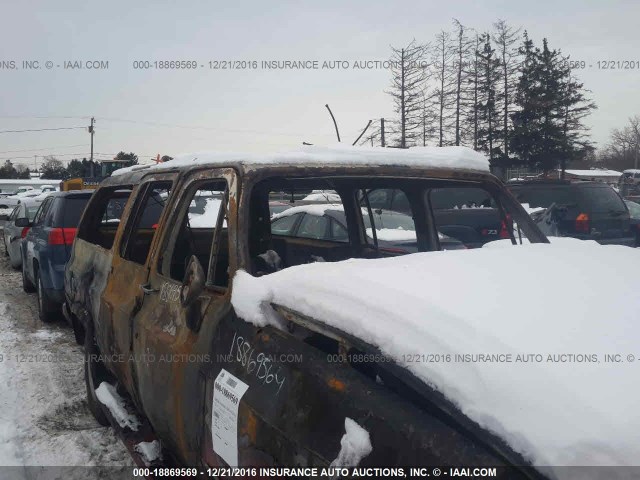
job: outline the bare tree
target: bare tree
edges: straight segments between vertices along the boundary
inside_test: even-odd
[[[510,116],[514,108],[515,90],[515,86],[519,70],[520,58],[517,44],[521,37],[521,28],[515,29],[507,25],[504,20],[498,20],[493,26],[494,30],[493,39],[496,46],[497,56],[500,62],[501,82],[501,88],[498,95],[498,99],[502,113],[502,143],[504,151],[503,154],[506,159],[509,155],[509,143],[511,130],[509,122]]]
[[[481,49],[482,35],[475,33],[472,43],[472,49],[470,61],[468,63],[465,77],[466,79],[469,96],[469,103],[466,120],[467,128],[467,132],[466,136],[470,138],[470,142],[474,150],[478,150],[479,115],[480,103],[480,97],[479,86],[481,71],[480,73]]]
[[[599,153],[598,158],[599,162],[608,167],[618,170],[622,170],[632,168],[638,169],[640,165],[640,114],[629,119],[629,123],[625,127],[618,129],[614,129],[611,133],[609,142]]]
[[[454,112],[455,124],[455,145],[459,146],[461,142],[465,112],[468,107],[468,83],[466,80],[469,70],[467,67],[469,62],[469,58],[473,50],[473,41],[468,38],[467,33],[467,28],[456,19],[453,20],[456,30],[455,40],[453,44],[453,65],[455,73],[455,108]]]
[[[391,69],[393,74],[391,89],[386,92],[392,96],[398,117],[396,121],[397,147],[406,148],[417,144],[421,132],[422,110],[422,94],[428,76],[428,62],[426,56],[428,45],[418,44],[414,40],[404,48],[398,49],[392,47]]]
[[[497,102],[497,91],[499,80],[499,60],[492,45],[490,34],[486,33],[481,37],[482,48],[479,54],[479,90],[478,119],[479,123],[478,136],[478,148],[486,152],[492,165],[497,161],[502,158],[502,153],[497,141],[500,136],[500,126],[499,122],[500,114]]]
[[[449,33],[442,31],[436,37],[433,53],[434,62],[434,78],[436,87],[431,98],[432,102],[437,110],[438,126],[438,146],[443,146],[449,143],[450,130],[453,126],[452,109],[455,104],[455,70],[451,68],[454,56]]]

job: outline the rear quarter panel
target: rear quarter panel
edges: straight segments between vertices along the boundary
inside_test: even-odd
[[[81,320],[85,325],[87,321],[94,320],[96,328],[95,332],[98,343],[104,345],[104,329],[98,324],[100,317],[100,299],[105,287],[111,267],[112,257],[111,251],[76,237],[65,275],[65,292],[69,307],[75,316]]]

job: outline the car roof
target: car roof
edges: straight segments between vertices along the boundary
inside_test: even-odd
[[[305,169],[340,171],[349,170],[351,174],[360,175],[367,173],[373,176],[384,170],[386,174],[398,171],[410,169],[418,176],[424,175],[426,171],[435,176],[446,178],[464,173],[494,178],[490,173],[488,160],[484,155],[466,147],[418,147],[409,149],[348,147],[311,147],[300,151],[275,154],[227,153],[210,152],[186,154],[178,156],[171,161],[149,165],[139,165],[118,170],[104,181],[104,185],[129,184],[139,182],[144,175],[178,171],[182,172],[195,170],[215,168],[233,168],[244,174],[259,172],[263,173],[274,172],[298,171]]]
[[[545,180],[529,180],[513,182],[506,183],[507,188],[515,187],[530,186],[586,186],[609,187],[606,183],[595,181],[588,181],[576,180],[578,181],[562,180],[549,179]]]
[[[89,197],[93,194],[94,190],[70,190],[68,191],[59,191],[51,192],[46,196],[49,197],[62,198],[76,196],[85,196]]]

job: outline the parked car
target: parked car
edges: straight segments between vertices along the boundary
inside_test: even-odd
[[[524,458],[491,433],[471,421],[438,392],[403,368],[354,361],[332,363],[328,355],[343,353],[373,353],[375,346],[291,311],[282,330],[269,325],[257,325],[236,315],[232,300],[233,281],[243,274],[268,275],[267,266],[292,267],[310,262],[397,257],[407,252],[382,248],[367,232],[366,217],[374,226],[384,216],[358,204],[374,187],[406,191],[414,212],[411,218],[418,253],[438,250],[441,242],[425,200],[433,188],[466,187],[484,189],[503,213],[511,217],[531,243],[548,242],[528,215],[488,170],[488,162],[476,152],[464,151],[486,169],[432,168],[430,156],[420,156],[411,164],[412,153],[388,151],[371,160],[368,152],[354,149],[361,161],[354,164],[354,153],[321,154],[283,157],[282,161],[238,160],[200,156],[197,163],[180,158],[154,166],[121,171],[103,181],[91,199],[81,220],[65,274],[65,313],[78,337],[85,336],[85,376],[88,406],[100,424],[110,423],[122,435],[137,464],[161,464],[160,455],[143,456],[150,442],[165,453],[165,461],[186,465],[329,465],[335,457],[344,433],[345,417],[367,420],[375,453],[363,463],[383,465],[417,464],[436,459],[454,465],[526,465]],[[270,219],[270,192],[286,190],[293,199],[298,192],[329,188],[335,190],[342,201],[347,239],[280,237]],[[115,194],[131,191],[122,219],[114,228],[101,220]],[[209,199],[202,210],[193,211],[193,201],[200,196]],[[278,361],[287,352],[301,355],[304,360]],[[229,399],[234,404],[229,410],[221,404]],[[116,404],[127,409],[126,421]],[[447,149],[437,149],[436,162]],[[393,296],[392,283],[384,291]],[[235,360],[239,350],[244,361]]]
[[[619,194],[606,184],[598,182],[582,181],[576,182],[557,180],[515,182],[507,186],[519,202],[528,204],[530,208],[541,207],[548,209],[545,213],[540,215],[533,214],[542,230],[548,235],[557,236],[567,236],[587,240],[595,240],[602,244],[616,244],[634,246],[636,241],[634,233],[630,229],[629,211]]]
[[[29,226],[34,217],[39,205],[34,203],[21,202],[12,212],[4,223],[3,232],[3,237],[5,253],[9,258],[12,268],[16,269],[20,269],[22,264],[21,245],[30,227]]]
[[[640,199],[640,169],[628,169],[624,170],[619,180],[618,186],[620,194],[625,198],[631,197],[633,200]]]
[[[458,188],[431,188],[429,203],[433,211],[435,224],[439,232],[464,244],[465,248],[478,248],[491,241],[509,238],[507,223],[501,221],[501,215],[490,195],[485,191],[468,187]],[[369,203],[371,208],[401,212],[408,215],[412,214],[410,204],[405,193],[399,190],[389,189],[374,189],[369,194]]]
[[[14,207],[24,201],[31,198],[37,197],[43,193],[40,189],[35,189],[29,186],[28,189],[12,195],[0,198],[0,208],[10,208]],[[20,187],[23,188],[27,188],[27,187]]]
[[[271,235],[304,238],[308,238],[338,242],[349,242],[346,218],[342,204],[317,204],[299,206],[290,208],[272,217]],[[374,229],[369,214],[362,216],[367,236],[371,241],[376,240],[380,250],[398,253],[413,253],[418,251],[416,233],[413,219],[409,216],[402,213],[388,210],[376,209],[372,212]],[[441,250],[465,249],[464,243],[440,233],[438,237]]]
[[[635,230],[636,240],[636,247],[640,247],[640,204],[629,200],[625,200],[625,203],[629,211],[630,215],[630,222],[632,230]]]
[[[44,322],[51,322],[60,311],[64,298],[64,270],[69,257],[79,221],[85,206],[93,191],[72,191],[70,192],[54,192],[49,194],[40,205],[32,221],[26,226],[30,227],[21,245],[23,289],[27,292],[37,291],[39,317]]]

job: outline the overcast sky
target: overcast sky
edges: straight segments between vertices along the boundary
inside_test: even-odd
[[[0,37],[0,130],[46,129],[87,126],[90,116],[96,117],[95,151],[98,158],[110,158],[120,150],[136,152],[142,160],[156,155],[205,150],[269,152],[296,148],[304,141],[318,144],[335,143],[334,127],[324,106],[327,102],[335,113],[344,141],[352,142],[370,118],[393,117],[391,98],[384,92],[390,82],[390,73],[382,69],[353,70],[356,60],[387,60],[391,45],[401,47],[415,38],[418,42],[430,42],[441,29],[451,30],[454,17],[467,26],[483,31],[499,18],[526,30],[537,45],[547,36],[550,46],[592,66],[577,72],[599,107],[589,119],[594,141],[604,144],[611,129],[625,125],[628,117],[640,114],[639,24],[640,1],[474,1],[456,2],[409,1],[237,2],[191,1],[90,2],[86,1],[24,2],[0,0],[3,21]],[[64,160],[89,155],[89,133],[79,129],[0,134],[0,159],[10,158],[33,165],[33,155],[54,154]],[[255,61],[286,60],[349,61],[349,69],[300,71],[253,69],[225,71],[209,69],[209,60]],[[193,70],[134,69],[134,61],[195,60],[199,68]],[[108,70],[64,69],[64,61],[108,61]],[[597,61],[636,61],[635,70],[598,70]],[[39,70],[22,69],[23,60],[39,61]],[[16,69],[6,68],[10,60],[16,63]]]

